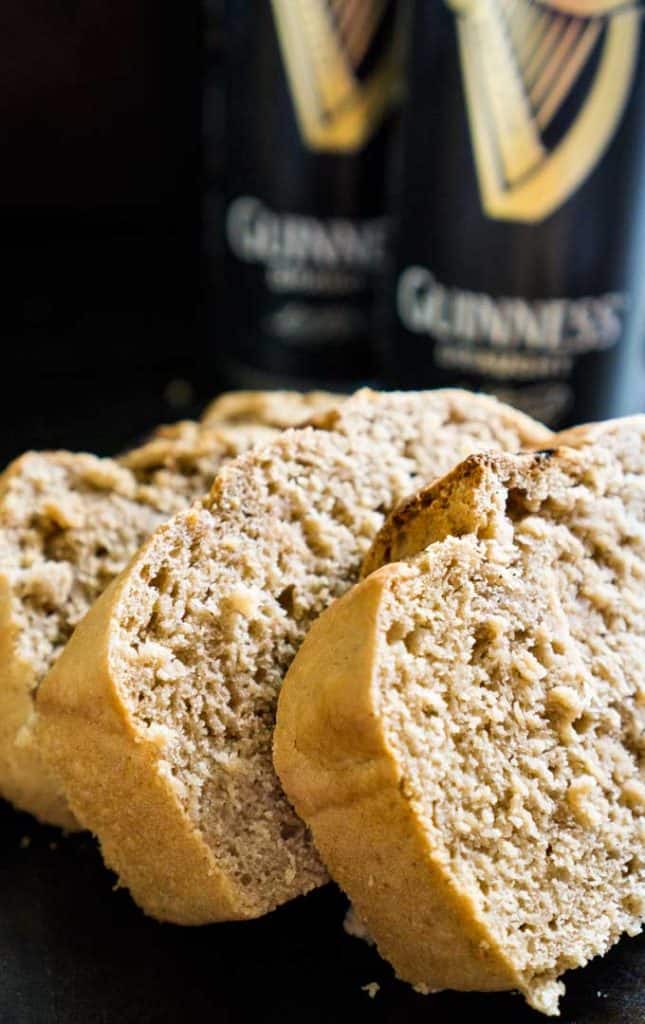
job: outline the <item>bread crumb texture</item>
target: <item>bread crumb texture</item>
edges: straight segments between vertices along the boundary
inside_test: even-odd
[[[346,599],[343,621],[369,606],[373,630],[362,653],[352,655],[352,637],[343,636],[331,667],[325,668],[321,643],[329,639],[322,616],[293,667],[281,699],[276,759],[285,787],[309,822],[329,869],[345,887],[364,925],[402,978],[425,988],[519,988],[533,1007],[547,1014],[557,1013],[561,973],[606,952],[622,934],[637,935],[645,916],[645,781],[643,772],[645,693],[645,416],[576,430],[555,439],[559,449],[531,455],[473,457],[406,506],[408,514],[387,526],[392,544],[403,551],[413,534],[421,549],[367,577]],[[338,689],[334,677],[355,691],[339,718],[324,715]],[[375,820],[376,808],[387,807],[391,821]],[[341,667],[348,662],[360,666],[351,680]],[[388,850],[386,828],[399,842]]]
[[[513,450],[549,437],[543,427],[488,398],[457,392],[381,394],[362,392],[322,418],[320,428],[287,431],[267,445],[224,466],[208,498],[160,527],[117,584],[110,608],[96,606],[58,664],[52,685],[45,684],[40,702],[49,751],[79,818],[100,836],[105,857],[146,911],[169,920],[197,921],[256,916],[327,879],[306,829],[283,795],[272,766],[271,749],[276,699],[283,677],[313,619],[356,580],[363,557],[390,507],[419,483],[447,469],[464,451],[495,446]],[[124,838],[123,811],[105,809],[113,755],[94,766],[104,734],[94,734],[83,765],[69,754],[87,724],[86,700],[91,676],[95,625],[109,649],[109,692],[118,694],[122,750],[146,752],[145,779],[164,780],[156,795],[173,824],[148,837],[146,852]],[[206,879],[196,871],[182,877],[183,852],[199,850],[213,877],[218,872],[227,896],[207,895]],[[120,803],[135,816],[140,783],[119,773]],[[62,740],[60,728],[76,712],[74,739]],[[68,665],[76,681],[74,687],[61,687]],[[174,861],[171,886],[168,847],[172,842]]]
[[[125,565],[157,525],[207,491],[220,464],[276,432],[265,428],[200,429],[197,424],[187,422],[161,428],[153,440],[116,460],[66,452],[30,452],[13,462],[0,478],[0,793],[20,807],[51,823],[74,828],[74,821],[57,785],[43,763],[33,736],[35,691],[91,604]]]

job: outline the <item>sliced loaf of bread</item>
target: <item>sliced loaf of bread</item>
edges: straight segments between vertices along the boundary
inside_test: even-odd
[[[45,767],[33,735],[35,693],[76,626],[96,598],[125,565],[156,526],[208,489],[219,466],[257,441],[276,434],[267,428],[240,428],[200,429],[197,424],[183,423],[164,428],[153,440],[116,461],[66,452],[30,452],[15,461],[0,477],[0,795],[46,822],[72,828],[76,823],[50,771]]]
[[[323,417],[318,428],[287,431],[269,444],[224,466],[208,498],[159,527],[128,568],[93,607],[39,691],[40,738],[80,821],[98,835],[106,860],[148,914],[183,924],[257,916],[321,883],[327,877],[307,833],[282,794],[272,766],[271,747],[276,697],[283,677],[310,624],[322,610],[356,580],[361,561],[391,506],[419,483],[445,470],[468,451],[494,446],[512,450],[550,438],[544,427],[487,397],[451,391],[398,394],[360,393]]]
[[[275,765],[285,790],[304,819],[331,874],[348,893],[364,926],[400,977],[423,989],[519,989],[535,1009],[557,1014],[561,973],[605,952],[624,933],[637,934],[645,914],[645,416],[581,429],[554,439],[572,446],[513,456],[491,453],[476,455],[398,509],[385,526],[365,564],[373,570],[383,557],[405,558],[374,571],[323,614],[310,631],[288,673],[280,695],[275,736]]]

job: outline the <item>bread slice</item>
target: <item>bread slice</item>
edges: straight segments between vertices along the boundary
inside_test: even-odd
[[[338,406],[343,399],[343,396],[324,391],[314,391],[303,393],[286,390],[266,390],[264,391],[240,391],[226,392],[210,403],[202,415],[202,423],[207,425],[234,424],[254,424],[280,428],[296,427],[302,425],[314,416],[325,412]]]
[[[397,394],[361,393],[325,416],[319,427],[285,432],[269,444],[224,466],[208,498],[159,528],[120,578],[98,602],[76,632],[39,693],[42,742],[80,820],[99,836],[105,858],[147,913],[172,922],[195,923],[257,916],[327,879],[307,832],[282,795],[272,767],[271,746],[276,696],[284,674],[314,617],[356,580],[361,561],[390,507],[418,482],[446,469],[465,450],[496,445],[513,449],[550,436],[546,429],[494,400],[458,391]]]
[[[393,514],[365,563],[372,569],[384,553],[407,558],[376,570],[326,611],[314,625],[287,674],[278,705],[274,759],[284,789],[309,827],[326,866],[350,897],[364,926],[401,978],[423,989],[520,990],[535,1009],[556,1015],[561,973],[605,952],[624,933],[637,934],[645,914],[645,416],[577,430],[554,440],[576,446],[512,456],[492,453],[475,455]]]
[[[0,795],[46,822],[73,829],[76,823],[53,777],[42,761],[33,733],[35,692],[88,608],[158,524],[208,490],[219,465],[258,441],[277,433],[267,428],[239,428],[201,429],[197,424],[183,423],[163,428],[156,438],[117,461],[66,452],[26,453],[0,475]]]

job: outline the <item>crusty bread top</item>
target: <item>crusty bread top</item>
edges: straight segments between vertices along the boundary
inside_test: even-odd
[[[281,692],[275,743],[276,762],[284,788],[309,825],[330,872],[346,888],[370,934],[401,976],[418,985],[473,988],[518,987],[542,1012],[557,1013],[560,973],[606,951],[624,933],[637,934],[645,916],[645,416],[577,430],[554,438],[554,449],[517,455],[478,453],[427,488],[388,532],[391,555],[405,559],[375,569],[378,557],[365,560],[374,571],[318,619],[295,658]]]
[[[313,416],[336,406],[342,401],[344,396],[322,391],[314,391],[303,393],[285,390],[269,390],[267,391],[236,391],[224,393],[208,405],[201,418],[204,425],[235,424],[257,424],[280,428],[296,427],[303,424]]]
[[[177,830],[202,836],[237,896],[240,915],[259,914],[320,882],[325,875],[304,828],[282,796],[270,759],[275,699],[285,671],[314,617],[356,579],[361,560],[390,506],[420,482],[446,470],[463,451],[496,446],[513,449],[551,436],[544,427],[488,398],[456,391],[384,394],[362,392],[322,418],[320,428],[285,431],[272,442],[225,465],[208,497],[157,530],[109,594],[92,610],[43,687],[40,703],[44,719],[77,712],[80,729],[85,713],[84,675],[89,689],[97,629],[110,655],[110,690],[118,694],[125,736],[163,738],[151,753],[176,802]],[[107,823],[92,789],[91,767],[84,764],[82,781],[74,777],[75,764],[60,750],[60,768],[75,810],[86,824],[98,831],[107,857],[140,902],[152,913],[174,920],[186,920],[202,887],[199,878],[186,878],[186,903],[176,892],[171,903],[164,887],[164,836],[152,836],[145,873],[130,860],[119,819]],[[204,903],[199,920],[211,920],[224,910]],[[68,663],[81,685],[62,686]]]
[[[482,477],[485,460],[470,460],[467,467],[457,467],[454,474],[439,486],[431,483],[403,499],[392,511],[385,521],[363,563],[361,575],[365,576],[384,564],[413,555],[448,531],[467,532],[472,528],[473,516],[476,512],[465,500],[462,504],[459,524],[454,521],[448,522],[441,512],[442,502],[459,488],[470,495],[472,481],[467,478],[467,473]],[[641,457],[638,447],[642,417],[636,416],[609,421],[582,425],[550,436],[548,440],[549,447],[537,451],[539,466],[546,459],[554,456],[556,447],[586,450],[600,444],[605,454],[600,454],[600,458],[618,458],[623,466],[639,466]]]
[[[458,536],[478,529],[480,517],[489,513],[488,497],[484,482],[490,481],[489,470],[492,461],[486,453],[469,456],[444,477],[428,484],[404,499],[390,513],[374,541],[362,565],[361,575],[366,576],[383,565],[413,556],[432,543],[451,534]],[[539,451],[522,459],[521,468],[510,458],[505,465],[506,471],[510,474],[536,469],[557,454],[553,447]],[[494,465],[501,468],[501,463],[494,459]],[[566,459],[566,453],[557,453]]]

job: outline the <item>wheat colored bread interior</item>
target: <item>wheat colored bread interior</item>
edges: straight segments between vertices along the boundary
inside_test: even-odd
[[[0,478],[0,794],[46,822],[72,828],[76,823],[50,771],[44,765],[33,734],[35,692],[77,625],[95,599],[126,564],[153,528],[209,488],[220,464],[276,432],[265,428],[200,429],[197,424],[184,423],[167,427],[151,442],[126,454],[118,461],[65,452],[28,453],[14,462]]]
[[[223,467],[208,498],[159,528],[127,570],[83,622],[39,693],[42,741],[79,819],[99,836],[105,858],[147,913],[184,924],[256,916],[323,882],[326,877],[307,832],[282,795],[270,759],[276,697],[283,677],[312,620],[355,581],[364,555],[389,509],[418,482],[446,469],[464,451],[495,445],[512,449],[550,436],[546,429],[492,400],[459,392],[376,394],[363,392],[324,417],[320,428],[285,432],[272,443]]]
[[[645,416],[561,435],[575,447],[515,456],[492,454],[473,456],[423,494],[386,528],[391,551],[409,557],[373,572],[315,622],[288,674],[279,699],[274,762],[286,792],[310,828],[325,864],[351,898],[364,925],[400,977],[425,990],[518,988],[537,1010],[557,1014],[561,973],[605,952],[624,933],[637,934],[645,915],[645,782],[643,772],[645,706]]]
[[[338,406],[343,401],[343,396],[323,391],[314,391],[303,393],[285,390],[267,391],[237,391],[224,393],[208,405],[201,418],[204,425],[241,424],[257,424],[281,429],[300,426],[312,418]]]
[[[146,485],[150,490],[150,495],[155,504],[162,504],[169,514],[186,507],[190,502],[206,494],[220,468],[224,463],[253,448],[274,439],[280,431],[267,425],[222,423],[211,426],[191,421],[181,421],[157,428],[153,437],[144,444],[127,452],[118,458],[119,463],[133,471],[143,496],[147,496]]]
[[[73,828],[75,823],[57,784],[42,761],[33,737],[35,691],[90,605],[109,581],[120,571],[143,540],[164,518],[163,511],[152,503],[138,500],[138,486],[134,475],[111,460],[101,460],[90,455],[61,452],[31,453],[18,458],[0,478],[0,793],[21,809],[35,813],[41,820]]]

